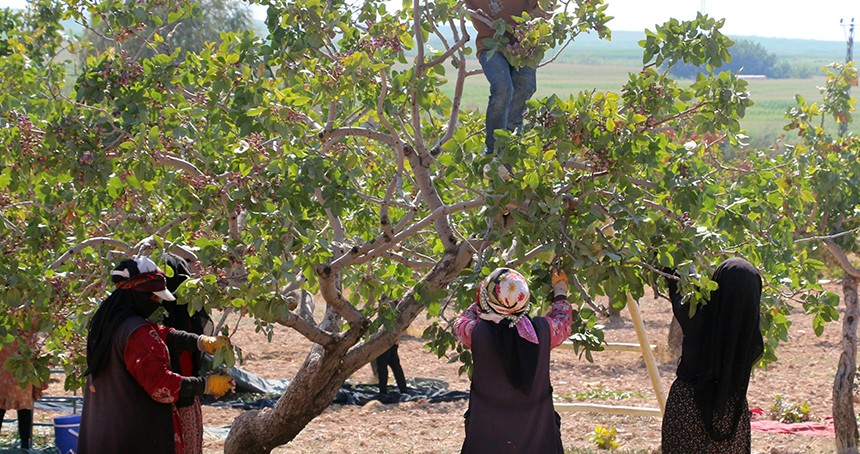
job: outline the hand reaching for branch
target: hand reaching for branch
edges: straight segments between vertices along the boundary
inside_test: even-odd
[[[467,9],[466,12],[474,19],[484,23],[489,26],[493,26],[493,19],[489,16],[482,10],[480,9],[475,10],[471,9]]]
[[[554,296],[562,295],[567,296],[568,294],[568,279],[565,272],[559,269],[553,269],[551,277],[551,282]]]
[[[229,343],[229,339],[225,336],[211,336],[201,335],[198,339],[198,349],[203,352],[210,354],[214,354],[215,352]]]

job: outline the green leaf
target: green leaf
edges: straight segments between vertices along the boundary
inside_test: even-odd
[[[1,173],[0,171],[0,189],[6,189],[11,181],[11,170],[9,167],[5,167]]]
[[[439,316],[439,315],[441,311],[441,306],[439,300],[435,300],[430,302],[430,303],[427,307],[427,311],[430,316],[435,317]]]
[[[156,146],[161,146],[159,138],[160,132],[158,126],[152,126],[149,131],[148,138],[149,141],[151,145]]]

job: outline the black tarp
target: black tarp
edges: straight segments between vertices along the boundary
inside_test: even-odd
[[[415,377],[407,380],[408,391],[402,394],[396,391],[383,395],[379,393],[377,385],[373,384],[354,384],[344,383],[331,404],[348,405],[363,405],[372,400],[378,400],[383,403],[391,403],[424,400],[431,403],[446,402],[468,399],[470,393],[463,391],[451,391],[447,389],[448,384],[441,380]],[[272,407],[289,384],[288,380],[273,380],[265,379],[237,368],[232,368],[228,371],[237,383],[237,391],[217,400],[207,396],[203,404],[215,406],[224,406],[249,410]]]
[[[372,400],[378,400],[384,403],[391,403],[424,400],[431,403],[446,402],[469,399],[469,393],[465,391],[452,391],[447,389],[448,384],[442,380],[416,377],[407,379],[408,391],[402,394],[394,390],[385,395],[379,394],[377,384],[356,384],[344,383],[331,404],[348,405],[363,405]],[[210,396],[204,396],[203,405],[226,406],[233,408],[252,409],[271,407],[289,385],[289,379],[266,379],[244,370],[234,367],[227,370],[236,382],[236,391],[217,400]],[[68,396],[56,397],[46,396],[35,403],[35,409],[64,413],[79,413],[82,408],[82,396]]]

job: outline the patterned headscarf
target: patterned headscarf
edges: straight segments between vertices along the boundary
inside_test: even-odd
[[[527,317],[530,305],[530,293],[526,279],[518,272],[509,268],[501,267],[495,270],[485,278],[480,287],[478,295],[479,314],[481,318],[498,324],[503,320],[507,320],[510,327],[515,327],[520,337],[535,344],[539,343],[537,336],[530,319]]]
[[[165,301],[173,301],[177,298],[167,289],[167,281],[165,273],[150,259],[144,256],[138,256],[131,259],[121,262],[117,268],[111,271],[112,280],[115,282],[118,289],[132,290],[142,292],[151,292],[155,294]]]

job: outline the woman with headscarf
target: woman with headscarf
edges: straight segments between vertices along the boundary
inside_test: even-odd
[[[226,339],[195,335],[157,325],[147,320],[163,301],[172,301],[176,298],[167,290],[165,274],[148,258],[140,256],[122,262],[110,273],[117,288],[101,304],[92,318],[87,338],[87,377],[77,453],[81,454],[114,452],[133,453],[181,453],[183,445],[174,404],[178,398],[208,393],[220,398],[235,385],[230,375],[211,375],[207,377],[184,377],[170,370],[168,346],[180,349],[199,349],[213,352],[226,343]]]
[[[572,310],[567,298],[567,277],[563,271],[554,271],[552,276],[553,306],[549,316],[532,318],[528,315],[530,304],[530,294],[526,280],[520,273],[509,268],[496,268],[480,285],[476,302],[456,319],[454,326],[457,339],[472,350],[473,370],[469,408],[464,416],[466,435],[462,448],[462,453],[563,453],[560,430],[560,418],[553,408],[549,369],[549,352],[569,337],[572,327]]]
[[[177,409],[183,442],[183,454],[202,454],[203,420],[200,399],[198,395],[179,397],[175,404]],[[211,335],[214,328],[212,321],[207,312],[201,309],[189,315],[188,306],[179,304],[177,300],[161,303],[167,313],[162,324],[166,327],[184,331],[198,335]],[[204,351],[194,350],[181,350],[170,348],[170,362],[172,371],[183,376],[198,377],[203,375],[201,371],[205,364]],[[180,285],[192,275],[191,267],[185,259],[175,254],[165,253],[163,257],[172,272],[166,279],[167,290],[175,296]]]
[[[752,367],[762,357],[763,341],[760,329],[760,301],[762,290],[762,279],[755,267],[744,259],[732,258],[719,265],[711,279],[719,284],[718,289],[710,293],[708,300],[691,315],[689,304],[683,303],[675,279],[667,279],[674,314],[683,330],[682,355],[677,368],[677,378],[670,389],[662,424],[662,450],[663,454],[682,453],[749,453],[751,449],[750,414],[746,397]]]

